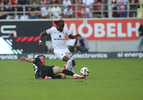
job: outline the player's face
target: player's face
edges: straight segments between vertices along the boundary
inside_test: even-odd
[[[59,23],[57,27],[59,31],[61,31],[62,32],[64,27],[64,23]]]
[[[45,62],[45,58],[46,57],[42,56],[39,58],[44,62]]]

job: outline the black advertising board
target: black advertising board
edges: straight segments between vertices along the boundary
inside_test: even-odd
[[[52,21],[48,21],[44,20],[46,21],[1,21],[0,24],[0,37],[7,36],[9,36],[7,35],[11,32],[9,31],[14,31],[15,34],[17,34],[17,36],[39,36],[40,33],[45,30],[51,27],[52,25]]]
[[[110,52],[110,58],[143,58],[143,52],[131,52],[127,51],[129,52]]]
[[[47,52],[47,48],[45,44],[46,37],[45,39],[44,37],[42,41],[45,46],[43,47],[38,46],[39,36],[23,36],[25,37],[10,38],[0,38],[0,40],[1,44],[0,44],[1,46],[2,45],[0,50],[0,54],[16,54],[31,53],[42,53],[40,52],[45,53]]]
[[[143,58],[143,52],[88,52],[84,53],[72,53],[74,58],[77,59],[100,59],[115,58]],[[0,60],[17,60],[21,57],[23,56],[29,58],[36,58],[37,56],[42,54],[45,55],[46,59],[57,59],[54,53],[25,53],[21,54],[0,54]]]
[[[41,52],[43,53],[47,52],[47,48],[45,47],[39,47],[38,44],[39,36],[42,31],[44,31],[52,26],[52,21],[46,21],[48,20],[40,21],[18,21],[14,20],[16,21],[1,21],[0,24],[0,45],[1,49],[0,50],[0,54],[14,54],[31,53],[37,53]],[[15,35],[15,37],[13,38],[9,38],[8,36],[12,31]],[[47,40],[49,36],[45,36],[44,38],[43,36],[43,44],[45,45],[46,38]]]
[[[36,37],[32,36],[28,36],[30,37],[26,36],[24,37],[13,38],[13,46],[12,46],[14,50],[22,50],[22,53],[35,53],[44,52],[42,53],[46,52],[45,53],[47,52],[47,48],[46,47],[42,47],[38,46],[39,36],[34,36]],[[44,46],[45,44],[45,37],[42,42],[43,42]]]

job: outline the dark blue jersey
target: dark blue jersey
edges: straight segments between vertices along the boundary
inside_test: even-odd
[[[84,39],[82,37],[79,41],[79,43],[82,45],[80,46],[85,46],[84,41]]]

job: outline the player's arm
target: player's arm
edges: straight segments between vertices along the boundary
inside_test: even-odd
[[[40,33],[39,38],[39,44],[37,45],[41,46],[44,46],[42,43],[43,36],[48,34],[45,32],[47,31],[44,31]]]
[[[35,62],[35,59],[28,58],[24,57],[21,57],[19,60],[19,62],[25,61],[29,62],[33,62],[31,63]]]
[[[77,36],[75,34],[75,36],[70,34],[68,37],[71,39],[75,39]]]

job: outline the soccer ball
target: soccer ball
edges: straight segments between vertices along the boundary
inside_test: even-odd
[[[81,75],[86,76],[88,76],[90,71],[87,67],[83,67],[80,71]]]

